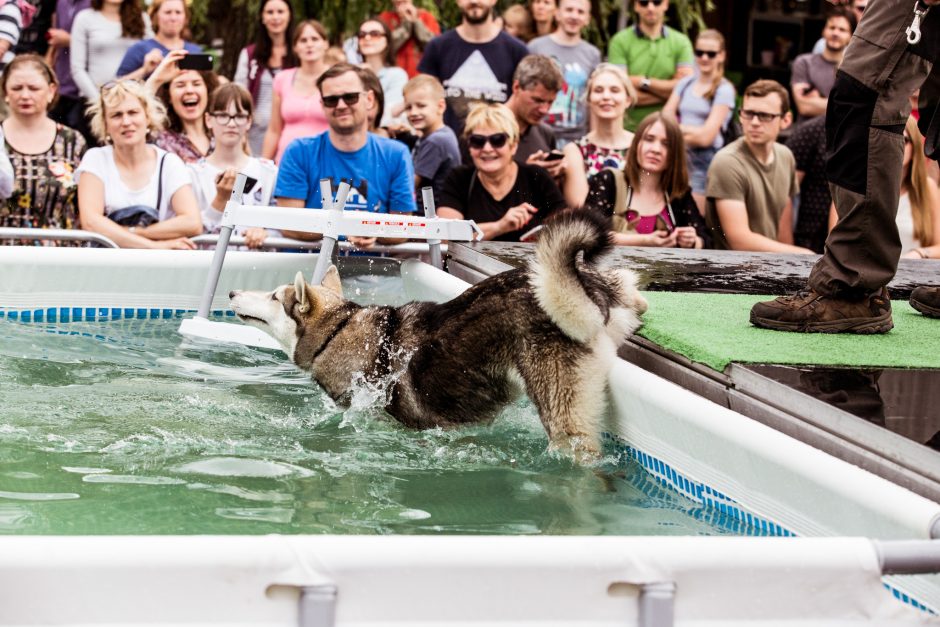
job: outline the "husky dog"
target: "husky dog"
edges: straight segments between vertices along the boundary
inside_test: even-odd
[[[298,366],[308,371],[330,396],[341,402],[349,398],[354,386],[361,381],[388,382],[386,410],[401,423],[417,429],[490,420],[504,406],[525,391],[535,405],[553,447],[594,455],[600,451],[601,420],[605,411],[607,372],[620,344],[642,324],[639,317],[648,308],[631,271],[598,269],[599,258],[611,248],[607,220],[586,211],[566,211],[550,221],[537,242],[535,259],[530,268],[505,272],[482,281],[444,304],[415,302],[400,306],[361,306],[344,299],[337,269],[331,266],[321,286],[308,285],[299,272],[294,283],[267,293],[231,291],[231,309],[245,322],[275,337]]]

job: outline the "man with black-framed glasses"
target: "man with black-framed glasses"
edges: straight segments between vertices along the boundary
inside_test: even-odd
[[[715,248],[747,251],[812,253],[812,250],[793,245],[792,220],[792,199],[798,191],[794,157],[788,148],[777,142],[780,132],[792,122],[788,93],[783,86],[773,80],[759,80],[745,90],[739,114],[744,135],[717,152],[708,168],[706,193],[706,223],[713,236]]]
[[[636,20],[635,24],[616,34],[610,41],[608,48],[608,61],[625,69],[638,93],[638,100],[626,115],[625,128],[632,131],[641,120],[649,114],[662,108],[680,79],[693,73],[693,55],[692,44],[686,35],[665,25],[665,15],[669,7],[669,0],[634,0],[633,7]]]
[[[334,192],[343,180],[350,182],[351,188],[346,205],[346,209],[390,213],[415,213],[416,207],[413,190],[414,174],[411,157],[405,144],[369,133],[368,111],[374,104],[374,93],[365,87],[366,74],[372,70],[341,62],[326,70],[316,82],[329,126],[329,130],[316,136],[299,138],[289,144],[281,159],[274,193],[278,206],[305,208],[322,208],[319,180],[326,177],[331,179]],[[284,236],[308,240],[319,239],[321,235],[283,230]],[[368,248],[376,243],[375,238],[350,237],[350,241],[361,248]],[[396,243],[403,240],[385,240],[381,243]]]

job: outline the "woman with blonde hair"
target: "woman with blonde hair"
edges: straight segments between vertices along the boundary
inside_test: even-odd
[[[734,87],[724,76],[724,70],[726,57],[724,37],[718,30],[710,29],[701,32],[696,39],[694,49],[696,73],[678,81],[662,112],[680,124],[687,150],[690,182],[695,200],[700,212],[704,213],[706,174],[713,157],[724,145],[723,131],[734,122],[732,118],[736,95]]]
[[[566,145],[564,149],[565,171],[564,194],[569,206],[577,207],[583,204],[588,192],[588,180],[603,169],[611,167],[622,169],[634,135],[622,127],[625,112],[637,101],[637,92],[629,78],[621,67],[608,63],[600,63],[589,77],[586,89],[591,130],[585,136]]]
[[[904,130],[904,153],[902,169],[902,179],[898,210],[896,218],[904,257],[916,259],[933,258],[940,258],[940,193],[935,182],[928,175],[927,161],[924,152],[924,139],[917,126],[917,122],[913,117],[909,117]]]
[[[195,244],[187,238],[202,233],[202,223],[190,181],[190,174],[179,157],[151,144],[147,140],[162,129],[166,114],[162,104],[139,81],[123,80],[105,84],[101,89],[101,96],[90,109],[92,131],[106,146],[88,149],[77,171],[79,213],[83,228],[106,236],[125,248],[193,249]]]
[[[566,203],[550,174],[539,166],[517,163],[513,158],[518,147],[520,132],[514,113],[503,104],[480,104],[472,108],[466,119],[464,134],[473,163],[453,168],[441,188],[438,217],[475,220],[488,240],[519,241],[521,235],[539,225],[553,212],[564,208]]]
[[[619,245],[661,247],[702,248],[711,245],[705,221],[696,208],[689,186],[682,133],[678,124],[660,112],[654,112],[643,119],[638,126],[623,169],[608,168],[592,178],[586,206],[612,218],[614,243]]]

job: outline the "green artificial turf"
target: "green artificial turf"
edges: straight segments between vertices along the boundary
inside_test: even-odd
[[[940,319],[930,319],[913,310],[906,301],[892,301],[894,328],[889,334],[875,335],[792,333],[760,329],[749,324],[749,311],[754,303],[773,298],[769,296],[660,292],[645,292],[649,306],[639,335],[663,347],[722,372],[730,362],[861,367],[940,368]]]

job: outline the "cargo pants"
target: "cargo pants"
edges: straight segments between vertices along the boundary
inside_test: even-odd
[[[896,272],[901,246],[896,223],[904,145],[903,130],[911,108],[908,98],[920,87],[920,130],[924,133],[928,156],[936,158],[940,120],[934,120],[940,94],[940,66],[933,72],[934,60],[940,58],[940,5],[931,7],[920,21],[921,38],[918,44],[909,45],[906,31],[915,18],[913,0],[870,0],[846,52],[828,99],[826,127],[827,142],[826,171],[839,220],[827,238],[824,254],[810,273],[809,285],[816,293],[853,299],[862,297],[887,285]]]

